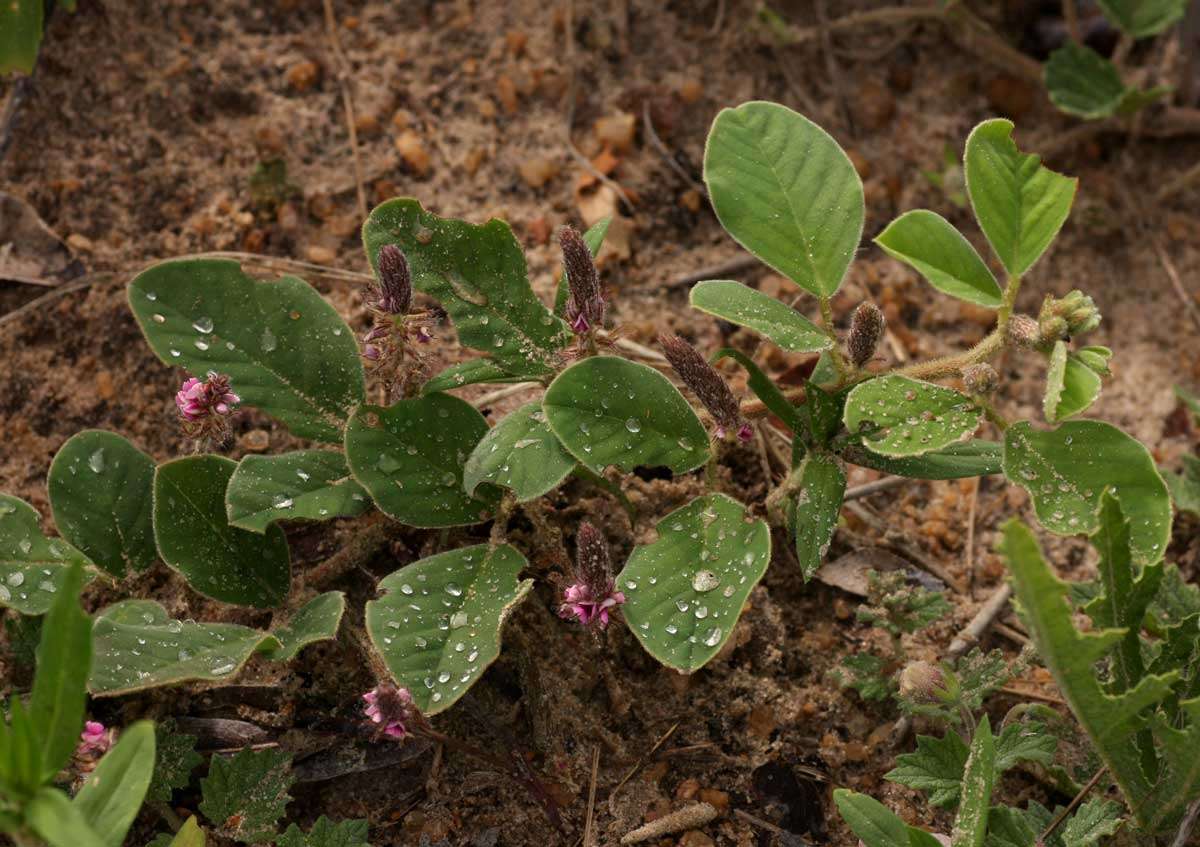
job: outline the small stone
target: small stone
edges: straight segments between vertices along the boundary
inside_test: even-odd
[[[869,753],[867,746],[857,741],[849,741],[844,744],[843,751],[847,762],[860,763],[867,760]]]
[[[286,78],[289,86],[297,92],[303,92],[309,90],[319,81],[321,74],[321,67],[315,61],[305,60],[291,66],[286,73]]]
[[[114,394],[114,390],[112,373],[108,370],[102,370],[97,373],[95,379],[95,387],[97,396],[104,400],[110,400]]]
[[[749,714],[747,722],[751,734],[762,739],[769,739],[777,725],[777,719],[773,708],[765,704],[754,707]]]
[[[487,157],[486,147],[477,146],[468,151],[462,161],[463,170],[469,175],[474,175]]]
[[[703,93],[703,86],[698,80],[690,79],[683,82],[679,88],[679,95],[681,100],[688,105],[693,104],[699,100]]]
[[[701,801],[708,803],[718,810],[723,815],[729,808],[730,800],[728,793],[724,791],[716,789],[705,788],[700,790],[699,795]]]
[[[238,442],[243,449],[249,452],[262,452],[268,449],[269,445],[269,436],[268,431],[258,428],[248,431],[239,437]]]
[[[1029,81],[1005,74],[1000,74],[986,82],[984,93],[993,111],[1012,120],[1018,120],[1031,110],[1034,104],[1035,88]]]
[[[713,847],[714,841],[706,834],[698,830],[692,830],[683,834],[677,843],[681,847]]]
[[[85,252],[91,252],[94,248],[94,244],[91,239],[79,233],[72,233],[67,238],[67,244],[74,250]]]
[[[506,114],[513,115],[519,110],[519,101],[516,86],[512,79],[506,75],[501,75],[496,79],[495,88],[495,94]]]
[[[376,135],[380,132],[381,127],[378,117],[372,114],[364,114],[356,116],[355,126],[357,134],[364,137],[371,137]]]
[[[547,244],[552,233],[552,228],[545,216],[539,216],[529,221],[526,227],[526,231],[532,243],[538,245],[543,245]]]
[[[698,190],[690,189],[680,194],[680,205],[693,214],[697,213],[701,210],[703,202],[703,198]]]
[[[852,98],[852,108],[856,122],[867,131],[880,131],[890,123],[895,113],[895,102],[893,94],[885,85],[876,80],[866,80],[859,87],[856,97]]]
[[[431,159],[419,135],[411,129],[403,132],[395,141],[395,146],[408,168],[418,176],[425,176],[431,169]]]
[[[700,786],[698,781],[693,778],[689,778],[682,781],[677,787],[674,795],[676,800],[686,802],[693,800],[700,791]]]
[[[557,160],[546,157],[532,157],[521,162],[518,167],[520,175],[527,185],[533,188],[540,188],[556,176],[561,168]]]
[[[514,57],[520,57],[525,51],[528,40],[528,36],[525,32],[518,30],[511,30],[506,33],[505,39],[508,52]]]
[[[308,261],[318,264],[322,264],[326,265],[331,264],[336,260],[336,252],[327,247],[319,245],[311,245],[306,250],[306,257]]]
[[[636,117],[630,113],[619,113],[615,115],[602,117],[596,120],[594,126],[594,133],[598,141],[617,152],[625,152],[632,148],[636,125]]]

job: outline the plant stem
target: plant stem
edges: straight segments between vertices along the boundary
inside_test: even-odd
[[[931,379],[956,374],[965,366],[985,361],[1003,349],[1006,343],[1006,336],[997,328],[975,346],[962,353],[937,358],[896,369],[893,373],[918,379]]]
[[[1021,277],[1016,275],[1009,275],[1003,295],[1002,303],[998,311],[997,330],[1003,334],[1007,329],[1021,285]]]
[[[822,326],[826,334],[833,343],[829,351],[838,375],[838,383],[839,387],[847,382],[849,375],[849,366],[844,357],[840,345],[840,340],[835,329],[831,302],[829,297],[822,295],[819,299]]]

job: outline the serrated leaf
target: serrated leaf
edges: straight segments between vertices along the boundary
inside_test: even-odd
[[[155,763],[155,734],[153,722],[140,721],[125,728],[115,744],[101,759],[71,802],[81,816],[109,847],[121,847],[128,831],[140,809],[150,783]]]
[[[254,652],[279,647],[274,636],[241,625],[218,623],[199,623],[172,619],[159,603],[147,600],[126,600],[108,607],[96,616],[93,627],[94,659],[89,686],[95,696],[112,696],[154,687],[191,681],[224,681],[234,676]]]
[[[926,792],[930,804],[943,808],[954,808],[959,799],[964,770],[969,754],[969,749],[956,732],[950,731],[944,737],[916,736],[917,748],[915,752],[898,755],[896,759],[897,766],[883,777],[889,781]]]
[[[10,607],[25,615],[41,615],[51,608],[72,564],[78,563],[82,566],[91,564],[84,554],[62,539],[49,539],[42,534],[37,511],[25,501],[0,493],[0,606]],[[84,577],[90,581],[91,574]]]
[[[174,790],[185,788],[189,785],[192,772],[203,762],[203,758],[195,750],[196,736],[176,732],[173,720],[156,723],[156,753],[153,773],[146,795],[146,801],[170,804]]]
[[[266,651],[269,657],[276,661],[288,661],[295,657],[303,648],[317,641],[335,639],[345,608],[345,597],[342,592],[332,591],[316,596],[298,610],[285,625],[274,630],[272,634],[281,646]]]
[[[443,527],[475,524],[484,521],[499,499],[497,491],[489,487],[475,496],[468,495],[463,486],[463,464],[489,429],[484,417],[468,403],[450,395],[435,393],[404,400],[387,407],[364,405],[355,411],[346,430],[346,455],[353,475],[385,514],[407,525],[417,527]]]
[[[846,485],[846,477],[838,457],[823,452],[809,451],[797,469],[793,471],[787,484],[789,492],[785,505],[788,528],[794,540],[796,554],[804,581],[808,581],[821,566],[837,525]]]
[[[862,442],[871,452],[890,457],[911,457],[938,451],[968,439],[978,427],[982,417],[982,410],[963,394],[941,386],[896,375],[873,378],[857,385],[848,395],[844,415],[845,424],[851,433],[863,432]]]
[[[78,603],[82,586],[82,566],[76,562],[70,566],[62,582],[57,596],[46,617],[37,654],[37,664],[29,706],[32,728],[38,746],[37,757],[41,780],[48,781],[68,762],[78,743],[80,730],[83,726],[86,698],[86,681],[92,662],[91,622]]]
[[[724,358],[731,358],[738,362],[748,373],[748,385],[755,394],[773,414],[777,416],[793,433],[802,434],[805,430],[805,425],[800,411],[792,405],[771,379],[759,368],[749,356],[733,348],[720,348],[709,359],[714,364]]]
[[[948,295],[989,308],[998,308],[1002,301],[1001,289],[991,272],[974,248],[955,227],[938,214],[927,210],[914,210],[901,215],[873,240],[889,255],[917,270],[937,289]]]
[[[540,302],[529,283],[523,251],[508,224],[495,218],[480,226],[428,213],[414,198],[397,198],[376,206],[363,226],[363,240],[371,267],[376,268],[379,250],[386,244],[398,245],[408,260],[414,287],[436,299],[452,317],[461,345],[486,352],[505,371],[528,378],[545,377],[554,371],[555,353],[567,344],[570,334],[567,325]]]
[[[1005,434],[1004,471],[1009,480],[1028,490],[1040,522],[1049,531],[1066,535],[1094,532],[1099,525],[1097,515],[1102,491],[1111,487],[1131,523],[1131,545],[1135,562],[1144,565],[1158,560],[1166,549],[1172,519],[1170,500],[1165,486],[1146,447],[1117,428],[1101,421],[1069,421],[1050,431],[1035,430],[1027,421],[1010,425]]]
[[[528,381],[527,377],[511,374],[491,359],[483,358],[474,358],[469,360],[449,366],[432,378],[422,386],[422,393],[426,394],[445,391],[474,384],[493,383],[518,383]]]
[[[242,401],[282,421],[298,437],[337,443],[350,410],[364,399],[365,381],[357,343],[350,328],[307,282],[289,275],[273,281],[258,281],[243,272],[237,262],[220,259],[181,259],[163,262],[141,273],[129,286],[129,304],[150,346],[164,364],[183,368],[200,377],[212,370],[227,375]]]
[[[99,566],[115,577],[122,577],[130,570],[139,571],[149,567],[157,558],[152,522],[152,493],[155,464],[153,459],[116,434],[99,430],[84,430],[71,437],[58,451],[49,470],[47,486],[53,518],[60,533]]]
[[[322,815],[313,825],[308,833],[303,833],[295,823],[291,824],[285,832],[280,835],[276,842],[276,847],[370,847],[367,841],[369,828],[367,820],[346,820],[334,822]]]
[[[505,417],[483,437],[467,459],[463,472],[464,488],[471,495],[481,483],[487,482],[512,491],[519,503],[533,500],[554,489],[569,475],[576,465],[575,459],[563,447],[547,422],[539,400],[518,408]]]
[[[989,719],[985,714],[976,726],[962,780],[961,797],[951,836],[952,847],[982,847],[986,836],[990,801],[996,774],[995,762],[996,752]]]
[[[770,532],[764,520],[749,521],[745,506],[723,494],[701,497],[664,517],[656,526],[657,538],[653,543],[636,547],[617,580],[628,601],[622,608],[629,627],[644,648],[661,663],[689,674],[710,661],[728,641],[747,598],[770,562]]]
[[[967,190],[976,217],[989,242],[1009,274],[1019,276],[1029,270],[1053,240],[1069,213],[1077,185],[1077,179],[1062,176],[1039,165],[1039,157],[1020,153],[1011,137],[1013,126],[1012,121],[997,118],[985,121],[976,126],[967,140],[964,161]]]
[[[845,657],[831,673],[834,678],[841,686],[855,689],[864,701],[882,701],[891,696],[896,690],[895,680],[887,673],[888,662],[880,657],[870,653],[859,653]]]
[[[1046,419],[1051,422],[1061,421],[1085,411],[1099,396],[1102,384],[1100,373],[1107,372],[1106,362],[1111,353],[1107,348],[1087,348],[1078,354],[1069,352],[1065,342],[1057,341],[1051,354],[1043,403],[1043,409]]]
[[[647,366],[612,356],[597,356],[584,359],[558,375],[544,395],[543,406],[548,423],[564,447],[581,463],[599,474],[612,464],[629,473],[639,466],[665,466],[678,475],[701,466],[709,458],[708,435],[689,404],[665,376]]]
[[[1143,38],[1161,32],[1183,17],[1187,6],[1187,0],[1097,0],[1099,6],[1106,16],[1126,33],[1135,38]]]
[[[231,757],[214,755],[211,761],[208,776],[201,780],[202,799],[199,810],[227,836],[243,843],[274,840],[278,820],[282,817],[291,798],[287,793],[294,781],[290,767],[291,755],[283,751],[272,749],[257,751],[246,749]]]
[[[61,790],[47,786],[37,791],[24,807],[25,824],[52,847],[111,847],[84,819],[80,812]]]
[[[1098,797],[1093,797],[1084,802],[1062,827],[1061,836],[1063,847],[1087,847],[1098,842],[1102,838],[1113,835],[1121,827],[1123,810],[1120,804]]]
[[[612,216],[608,215],[599,220],[583,233],[582,237],[594,260],[599,253],[612,220]],[[560,318],[564,317],[570,294],[567,271],[564,265],[561,279],[555,293],[554,314]]]
[[[690,293],[690,305],[696,309],[741,326],[749,327],[784,350],[795,352],[816,352],[832,348],[832,342],[828,334],[795,309],[767,295],[736,281],[724,280],[709,280],[700,282],[693,286]]]
[[[361,514],[371,506],[366,493],[352,477],[343,452],[326,450],[301,450],[284,454],[267,456],[248,455],[239,462],[228,483],[225,495],[226,513],[230,526],[264,534],[270,525],[281,520],[324,520]]]
[[[1023,809],[1007,806],[992,807],[989,814],[989,829],[986,842],[987,847],[1028,847],[1033,846],[1053,818],[1053,814],[1035,801],[1031,801],[1027,809]]]
[[[912,478],[935,480],[956,479],[1002,473],[1003,444],[979,439],[973,439],[965,443],[951,445],[941,450],[914,457],[884,457],[857,446],[846,447],[840,455],[851,463],[888,473]]]
[[[1115,65],[1087,46],[1068,39],[1066,43],[1051,53],[1044,67],[1044,81],[1051,101],[1062,111],[1088,119],[1112,116],[1126,93],[1126,88]]]
[[[416,706],[425,714],[435,714],[449,708],[473,685],[499,654],[502,627],[511,610],[522,601],[532,586],[532,580],[518,581],[519,572],[528,564],[519,551],[506,544],[492,548],[484,544],[445,552],[417,561],[391,574],[379,583],[380,598],[366,604],[366,626],[372,642],[397,684],[410,690]]]
[[[1027,723],[1017,722],[1007,724],[995,739],[995,771],[997,776],[1023,762],[1032,762],[1047,766],[1051,766],[1057,745],[1057,739],[1041,722],[1031,721]]]
[[[233,527],[227,521],[225,492],[237,466],[233,461],[217,455],[199,455],[173,460],[157,467],[154,483],[154,529],[159,552],[164,562],[183,575],[193,589],[209,597],[225,602],[262,608],[280,605],[287,595],[290,582],[290,557],[286,539],[279,526],[269,526],[264,535]]]
[[[776,103],[754,101],[720,111],[709,133],[704,160],[704,177],[716,215],[727,233],[758,258],[814,295],[828,297],[837,291],[858,246],[864,222],[863,184],[848,156],[831,136],[804,116]]]

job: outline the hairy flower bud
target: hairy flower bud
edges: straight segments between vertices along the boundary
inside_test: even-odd
[[[941,695],[946,691],[946,680],[943,671],[937,666],[925,661],[915,661],[905,666],[899,677],[899,692],[900,696],[918,703],[931,704],[941,702]]]
[[[1062,298],[1047,296],[1044,301],[1038,319],[1043,341],[1051,342],[1086,333],[1096,328],[1102,319],[1100,313],[1091,297],[1078,290],[1073,290]]]
[[[576,564],[573,582],[563,591],[563,601],[558,612],[562,618],[573,618],[586,626],[596,626],[603,629],[609,624],[610,610],[624,603],[626,599],[624,593],[616,590],[607,543],[603,535],[594,525],[585,521],[580,524],[576,538],[577,547]]]
[[[176,395],[175,401],[180,414],[185,421],[192,423],[214,416],[227,416],[232,413],[234,406],[240,402],[240,397],[231,391],[230,378],[226,375],[209,372],[205,382],[192,377],[185,381]]]
[[[1016,346],[1023,349],[1031,349],[1041,343],[1041,333],[1037,321],[1028,315],[1020,314],[1014,314],[1010,319],[1007,330],[1009,341]]]
[[[961,374],[966,390],[972,395],[988,395],[995,390],[999,382],[999,375],[991,365],[984,363],[980,363],[966,366],[962,369]]]
[[[565,315],[576,334],[585,334],[602,325],[605,312],[605,305],[599,280],[599,275],[594,263],[591,252],[578,232],[569,226],[563,226],[558,233],[558,239],[563,255],[563,263],[569,294]]]
[[[371,288],[371,296],[368,303],[371,307],[385,314],[399,316],[406,315],[411,308],[413,292],[410,272],[406,258],[400,248],[395,245],[389,244],[382,247],[378,255],[378,283]]]
[[[857,367],[861,367],[871,360],[885,331],[886,321],[882,312],[873,302],[865,301],[858,306],[853,314],[847,342],[847,352],[852,363]]]
[[[363,694],[362,698],[367,704],[364,712],[371,722],[378,725],[377,735],[381,737],[385,736],[401,740],[409,734],[408,723],[418,716],[409,690],[387,683],[381,683],[371,690]]]
[[[739,404],[723,377],[697,350],[681,337],[662,334],[658,339],[667,359],[680,379],[697,397],[718,425],[717,435],[722,438],[729,432],[734,432],[740,440],[745,441],[752,437],[752,431],[748,423],[742,418]]]

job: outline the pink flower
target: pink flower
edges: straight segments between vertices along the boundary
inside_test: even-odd
[[[380,725],[380,734],[397,739],[404,739],[409,733],[404,722],[413,716],[412,698],[408,689],[382,683],[361,696],[368,705],[364,711],[367,717],[374,723]]]
[[[80,736],[80,742],[76,749],[76,756],[80,758],[98,758],[106,753],[112,746],[115,734],[113,730],[107,729],[102,723],[94,721],[87,721],[83,731]]]
[[[230,390],[230,380],[228,376],[210,372],[204,382],[193,377],[184,382],[181,388],[176,394],[175,401],[181,416],[188,422],[197,422],[214,415],[227,416],[232,413],[233,407],[239,403],[241,398]]]
[[[610,610],[626,602],[624,593],[614,590],[615,586],[609,581],[606,591],[599,596],[594,596],[589,586],[581,582],[572,584],[565,589],[563,596],[564,601],[558,613],[565,619],[575,618],[584,626],[595,624],[601,629],[607,628],[610,618]]]

